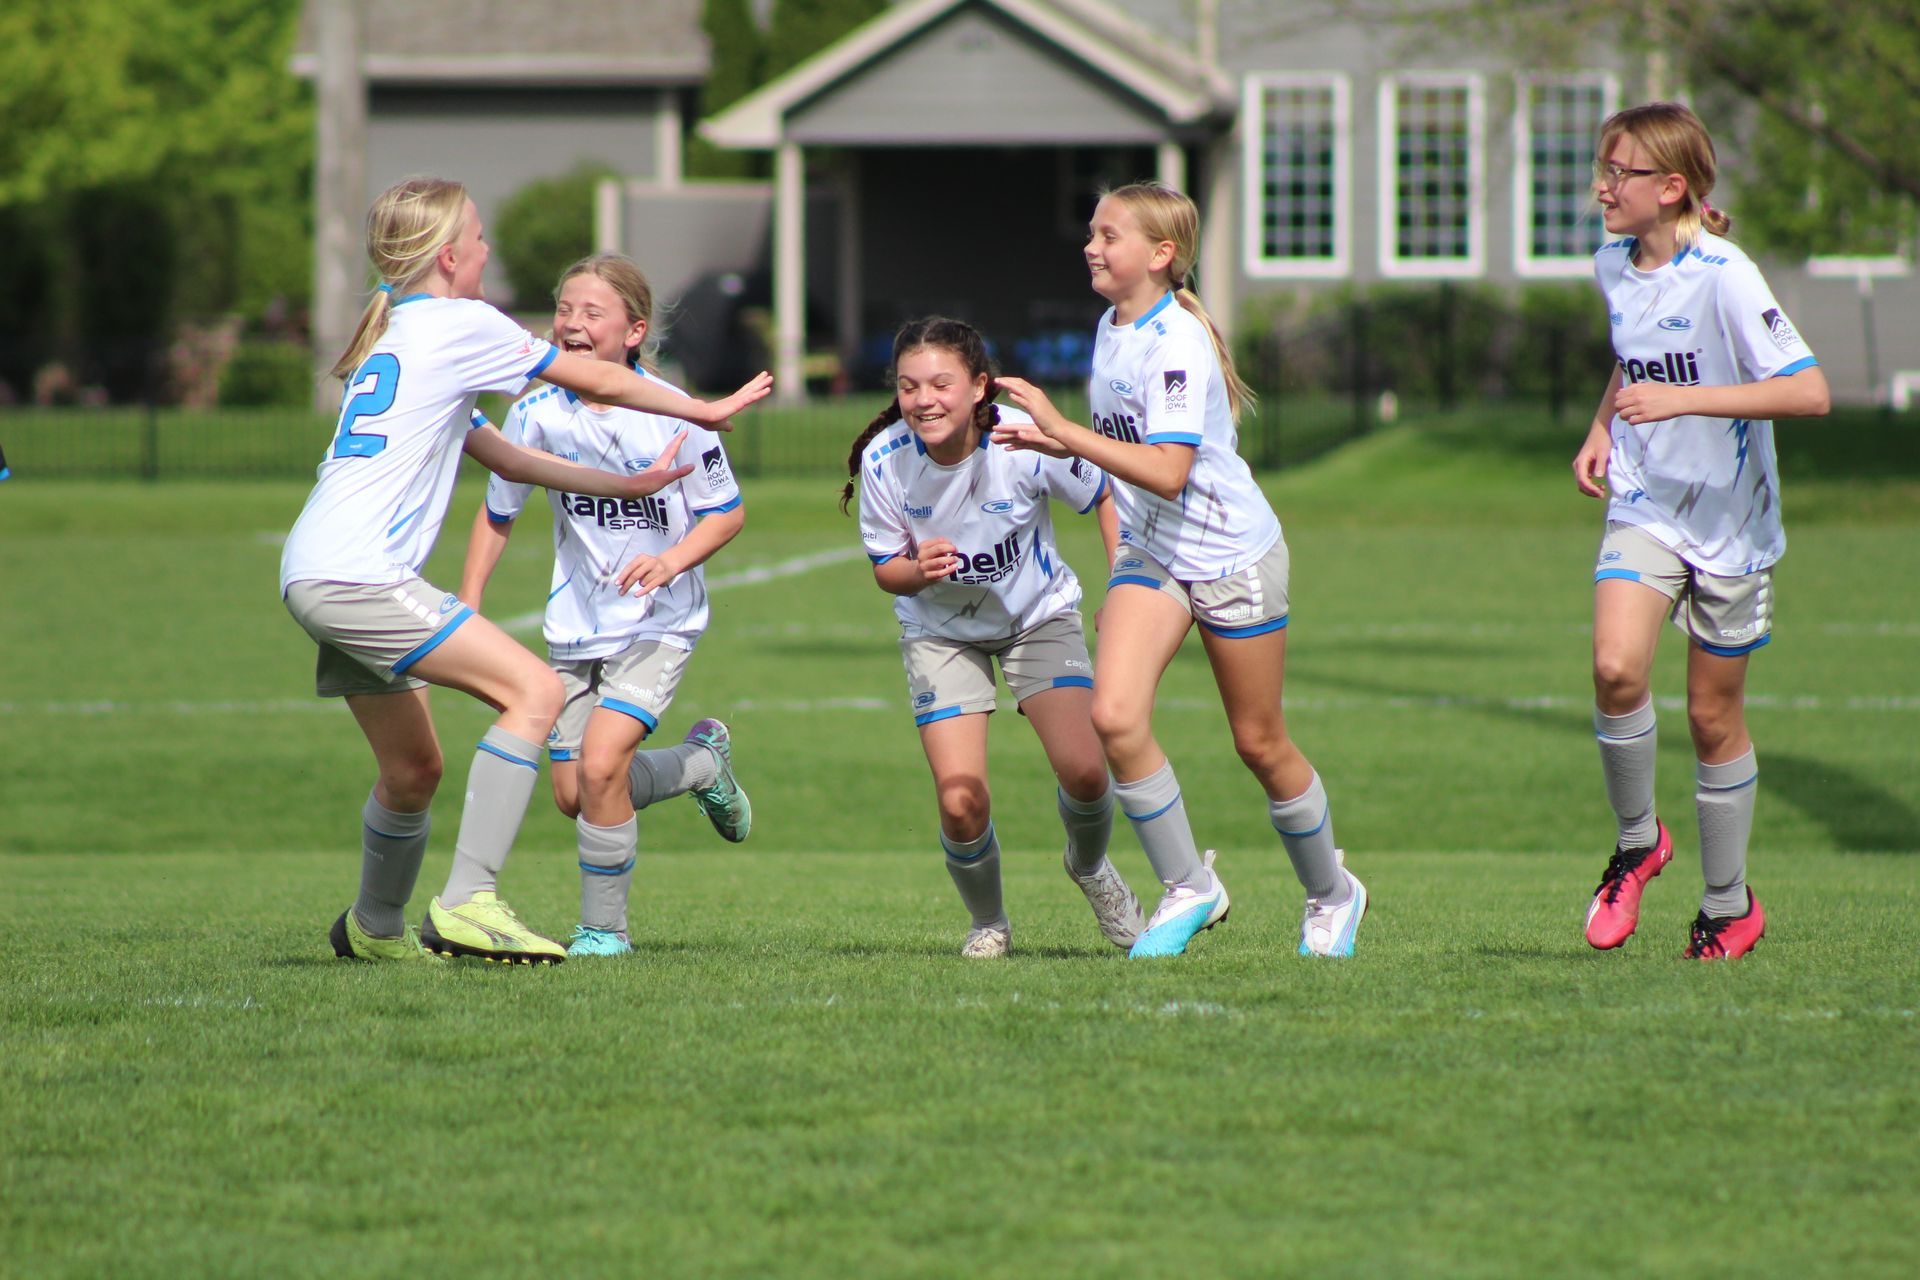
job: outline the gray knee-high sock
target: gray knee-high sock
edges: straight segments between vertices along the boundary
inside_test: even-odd
[[[1698,816],[1705,892],[1701,910],[1710,917],[1735,917],[1744,915],[1749,907],[1744,874],[1757,790],[1757,762],[1752,749],[1737,759],[1720,764],[1697,763],[1696,811]]]
[[[1129,783],[1115,781],[1112,791],[1132,825],[1159,880],[1168,885],[1190,884],[1203,890],[1210,885],[1209,875],[1202,863],[1184,807],[1178,782],[1169,762],[1148,777]]]
[[[1653,794],[1658,731],[1651,697],[1641,708],[1619,716],[1610,716],[1595,707],[1594,723],[1609,801],[1618,819],[1618,845],[1628,849],[1651,847],[1658,837]]]
[[[477,892],[494,890],[526,810],[538,775],[538,746],[497,726],[489,727],[476,750],[470,771],[452,868],[440,898],[442,906],[461,906]]]
[[[1270,801],[1270,821],[1281,839],[1298,878],[1310,896],[1328,905],[1335,905],[1346,900],[1349,892],[1346,877],[1342,875],[1335,844],[1328,799],[1321,780],[1316,770],[1306,791],[1291,799]]]
[[[618,933],[623,939],[628,936],[627,906],[633,872],[637,859],[637,817],[611,827],[595,826],[582,817],[577,819],[578,855],[581,878],[581,923],[589,928]]]
[[[413,892],[428,840],[431,812],[401,813],[386,809],[371,791],[363,808],[363,861],[359,894],[352,908],[361,927],[374,937],[399,937],[405,930],[404,909]]]
[[[1081,801],[1067,794],[1063,789],[1057,788],[1057,808],[1067,836],[1066,856],[1069,864],[1076,873],[1084,876],[1092,873],[1106,856],[1111,832],[1113,812],[1113,790],[1110,784],[1108,790],[1095,800]]]
[[[712,785],[719,774],[711,749],[696,743],[684,743],[673,747],[636,752],[629,768],[630,791],[633,805],[638,810],[664,799],[682,794],[694,788]]]
[[[1005,922],[999,850],[993,824],[989,821],[987,828],[977,839],[964,843],[952,841],[942,830],[940,837],[949,873],[969,912],[975,928]]]

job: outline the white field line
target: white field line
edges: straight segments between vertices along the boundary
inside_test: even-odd
[[[757,585],[809,572],[821,568],[864,557],[864,550],[858,545],[811,553],[763,565],[759,565],[706,577],[708,591],[715,593],[743,586]],[[543,621],[544,612],[531,612],[511,617],[498,624],[511,633],[538,629]]]
[[[335,699],[292,698],[248,700],[96,700],[53,702],[0,701],[0,716],[29,715],[80,717],[155,713],[180,716],[343,713],[345,704]],[[1295,695],[1285,699],[1288,709],[1298,711],[1356,710],[1435,711],[1488,708],[1511,711],[1591,711],[1591,697],[1554,694],[1504,697],[1473,695]],[[1845,697],[1753,695],[1746,700],[1749,709],[1777,712],[1834,713],[1920,713],[1920,694],[1910,695],[1850,695]],[[890,698],[850,696],[819,698],[740,698],[725,704],[730,711],[798,714],[902,712],[903,702]],[[1161,710],[1218,711],[1217,698],[1163,697],[1156,704]],[[1684,698],[1663,695],[1655,700],[1659,710],[1676,714],[1684,710]],[[1012,705],[1002,693],[1001,707],[1010,710]]]

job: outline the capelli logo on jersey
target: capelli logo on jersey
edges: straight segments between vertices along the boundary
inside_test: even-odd
[[[1131,414],[1104,415],[1096,412],[1092,416],[1092,424],[1095,430],[1109,438],[1128,443],[1140,443],[1141,439],[1136,424],[1136,418]]]
[[[656,496],[622,499],[563,493],[560,498],[562,509],[579,520],[591,520],[605,529],[666,532],[669,526],[666,502]]]
[[[989,514],[1005,514],[1014,510],[1014,504],[1008,500],[994,500],[980,504],[980,510]]]
[[[904,510],[909,518],[918,519],[928,519],[932,517],[933,508],[931,504],[923,506],[916,506],[909,504],[904,506]]]
[[[1674,331],[1685,331],[1692,328],[1692,322],[1689,318],[1682,316],[1669,316],[1658,321],[1658,327],[1663,330]]]
[[[1650,382],[1674,385],[1698,385],[1701,381],[1695,352],[1669,352],[1652,360],[1630,359],[1621,363],[1624,380],[1629,383]]]
[[[1116,379],[1110,381],[1109,385],[1115,392],[1121,395],[1131,395],[1134,389],[1130,384],[1122,380]]]
[[[996,582],[1012,574],[1020,565],[1019,531],[1015,530],[986,552],[971,554],[957,551],[958,568],[949,580],[956,583],[977,585]]]

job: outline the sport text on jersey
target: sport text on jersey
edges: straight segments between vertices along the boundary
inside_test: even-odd
[[[559,496],[561,506],[569,515],[582,520],[592,520],[603,528],[615,530],[650,530],[666,533],[669,528],[667,504],[657,496],[622,499],[563,493]]]
[[[949,580],[961,584],[978,585],[996,582],[1010,575],[1019,567],[1021,559],[1020,536],[1017,529],[985,552],[972,554],[955,550],[959,566]]]
[[[1669,352],[1652,360],[1630,359],[1619,362],[1624,383],[1649,382],[1677,385],[1699,385],[1701,380],[1697,359],[1697,351]]]

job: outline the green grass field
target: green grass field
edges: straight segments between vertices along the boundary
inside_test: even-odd
[[[1157,723],[1236,908],[1181,961],[1132,965],[1105,944],[1064,874],[1045,760],[1018,716],[994,717],[993,775],[1017,954],[1004,964],[959,960],[966,921],[945,874],[887,609],[827,477],[750,482],[748,531],[711,566],[716,614],[664,731],[724,715],[757,813],[751,841],[725,847],[685,801],[644,813],[631,958],[535,970],[393,971],[333,961],[324,933],[352,895],[370,758],[345,709],[311,698],[311,647],[273,598],[279,539],[306,496],[302,482],[155,485],[14,479],[0,493],[0,1160],[0,1276],[514,1275],[784,1276],[1911,1276],[1920,1270],[1913,1220],[1920,1175],[1919,775],[1920,453],[1911,421],[1857,415],[1782,428],[1790,554],[1779,568],[1776,642],[1753,660],[1750,715],[1763,773],[1750,873],[1773,923],[1752,957],[1717,968],[1678,961],[1699,886],[1678,635],[1661,642],[1661,803],[1680,850],[1623,951],[1591,953],[1579,926],[1612,838],[1589,725],[1588,585],[1600,511],[1567,476],[1576,428],[1548,433],[1519,410],[1484,411],[1378,434],[1269,482],[1294,554],[1289,720],[1328,783],[1341,841],[1375,901],[1352,961],[1310,964],[1292,954],[1301,897],[1194,648],[1169,672]],[[541,787],[503,886],[529,921],[564,936],[578,905],[571,831]],[[418,902],[445,876],[479,706],[441,692],[435,706],[450,766]],[[498,619],[534,613],[546,588],[547,539],[531,524],[513,542],[488,601]],[[429,576],[451,585],[479,488],[466,482]],[[1123,823],[1115,859],[1137,887],[1151,876]],[[1095,564],[1091,527],[1071,524],[1069,559]]]

